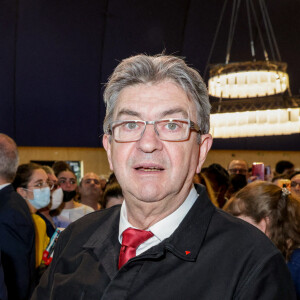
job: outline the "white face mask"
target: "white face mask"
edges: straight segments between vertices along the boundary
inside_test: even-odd
[[[50,210],[53,210],[59,207],[61,204],[63,200],[63,190],[60,188],[56,189],[51,195],[51,201]]]

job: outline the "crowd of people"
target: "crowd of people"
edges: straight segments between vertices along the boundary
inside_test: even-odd
[[[57,228],[62,231],[71,223],[89,213],[123,203],[122,191],[113,173],[108,180],[104,179],[92,172],[87,173],[79,180],[70,166],[65,161],[57,161],[52,166],[29,163],[18,165],[18,151],[15,142],[8,136],[0,133],[0,243],[1,247],[0,266],[0,299],[28,299],[46,268],[43,255]]]
[[[57,161],[51,167],[33,163],[19,164],[17,144],[9,137],[0,133],[0,300],[50,299],[289,299],[300,298],[300,173],[290,161],[279,161],[273,173],[268,166],[263,166],[263,180],[244,159],[234,159],[226,167],[216,163],[201,168],[212,143],[208,121],[210,108],[206,88],[199,74],[185,64],[183,60],[172,56],[154,56],[138,55],[121,62],[110,79],[104,94],[107,110],[104,126],[103,144],[107,152],[112,175],[105,179],[91,171],[79,178],[65,161]]]

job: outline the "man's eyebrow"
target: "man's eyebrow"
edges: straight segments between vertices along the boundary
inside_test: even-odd
[[[184,118],[188,118],[189,116],[187,111],[180,107],[177,108],[171,109],[170,109],[161,113],[161,116],[162,118],[167,116],[170,115],[177,113],[181,113],[182,114]]]
[[[176,108],[171,109],[161,112],[160,114],[160,118],[164,118],[164,117],[177,113],[181,113],[185,119],[189,117],[188,112],[184,109],[180,107],[178,107]],[[118,112],[117,117],[118,120],[122,115],[126,115],[140,118],[141,120],[141,114],[138,112],[127,109],[122,109]]]
[[[121,117],[119,116],[126,115],[142,118],[141,117],[141,116],[138,112],[127,109],[121,109],[118,113],[116,117],[118,119]]]

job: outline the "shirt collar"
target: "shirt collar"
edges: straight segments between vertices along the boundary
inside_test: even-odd
[[[150,231],[161,241],[169,237],[174,232],[186,215],[195,202],[199,195],[194,187],[193,187],[185,201],[171,214],[163,219],[156,223],[148,229]],[[126,204],[126,200],[124,200],[122,206],[121,205],[119,228],[119,233],[118,238],[120,243],[122,243],[122,234],[126,229],[130,227],[132,228],[136,228],[129,223],[127,216]]]
[[[10,185],[10,183],[6,183],[1,185],[0,186],[0,190],[4,188],[9,185]]]

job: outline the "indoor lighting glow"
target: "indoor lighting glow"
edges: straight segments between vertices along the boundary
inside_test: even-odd
[[[210,72],[210,77],[208,83],[208,87],[209,95],[220,98],[251,98],[263,96],[268,96],[285,92],[289,87],[289,81],[288,74],[285,72],[286,68],[286,64],[278,62],[249,62],[233,63],[225,65],[217,65],[213,66]]]
[[[251,111],[228,113],[211,114],[210,123],[211,121],[211,128],[210,132],[214,138],[227,138],[246,137],[278,135],[285,135],[297,133],[300,133],[300,108],[290,108],[286,109],[265,110],[257,111]]]

